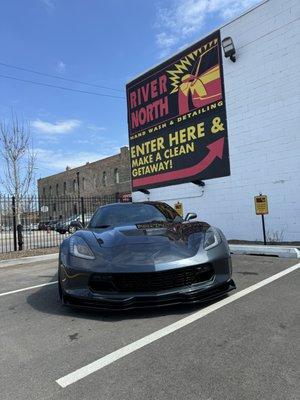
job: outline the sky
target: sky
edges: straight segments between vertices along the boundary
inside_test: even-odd
[[[125,86],[128,81],[189,44],[198,40],[257,3],[258,0],[28,0],[2,0],[0,7],[1,14],[0,35],[0,117],[1,121],[9,119],[12,109],[21,120],[30,122],[33,146],[37,155],[37,178],[63,171],[67,166],[73,167],[118,153],[120,147],[128,144]],[[36,83],[59,86],[80,92],[38,85]],[[27,71],[23,69],[56,76],[47,76]],[[79,83],[74,80],[91,84]]]

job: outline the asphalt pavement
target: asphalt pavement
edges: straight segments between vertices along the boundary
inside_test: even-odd
[[[300,260],[253,256],[237,256],[233,257],[234,278],[238,290],[218,302],[203,306],[179,306],[166,308],[113,313],[80,311],[62,307],[59,302],[56,284],[57,261],[47,260],[21,266],[14,266],[0,269],[0,400],[64,399],[103,400],[180,399],[215,400],[250,399],[295,400],[299,398],[297,343],[299,328],[299,266],[292,269]],[[75,380],[70,384],[67,377],[71,375]],[[65,388],[62,382],[69,382]]]

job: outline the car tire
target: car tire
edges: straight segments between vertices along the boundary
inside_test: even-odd
[[[70,226],[68,230],[69,233],[72,234],[76,232],[77,231],[77,227],[75,226]]]
[[[61,283],[61,280],[60,267],[58,269],[58,291],[59,297],[61,304],[64,304],[64,300],[63,291]]]

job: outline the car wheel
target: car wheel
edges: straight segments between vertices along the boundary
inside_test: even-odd
[[[61,282],[60,267],[58,269],[58,292],[61,303],[64,304],[64,300],[62,287]]]
[[[77,231],[77,227],[75,226],[70,226],[68,230],[70,234],[72,234],[76,232]]]

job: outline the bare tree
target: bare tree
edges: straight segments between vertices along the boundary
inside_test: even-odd
[[[4,191],[10,195],[15,197],[18,211],[20,211],[20,199],[31,192],[35,178],[36,162],[36,154],[33,149],[31,138],[30,124],[28,123],[20,122],[16,115],[12,112],[11,120],[8,122],[4,120],[0,121],[0,155],[2,159],[3,171],[0,181],[4,188]]]

